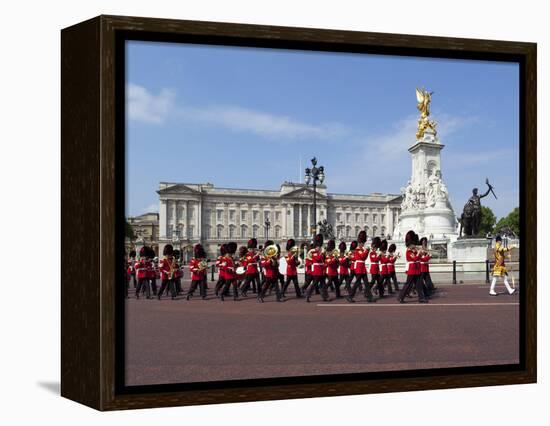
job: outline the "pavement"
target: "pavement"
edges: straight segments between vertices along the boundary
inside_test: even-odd
[[[209,297],[202,301],[197,292],[192,300],[186,301],[184,295],[175,300],[135,299],[132,288],[126,303],[126,385],[137,385],[313,375],[508,364],[519,362],[519,296],[507,294],[502,284],[497,285],[498,297],[488,296],[489,286],[480,281],[454,285],[435,282],[438,290],[428,304],[418,304],[416,298],[407,299],[407,303],[399,304],[393,295],[371,304],[358,295],[355,304],[349,304],[343,299],[336,299],[331,292],[331,302],[323,302],[319,295],[314,295],[310,304],[295,298],[292,291],[283,303],[276,302],[274,295],[267,297],[264,304],[257,302],[254,293],[235,302],[228,296],[223,303],[212,294],[214,283],[209,281]],[[190,283],[183,281],[184,292]]]

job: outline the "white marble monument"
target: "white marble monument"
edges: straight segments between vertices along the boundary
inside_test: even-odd
[[[443,180],[441,158],[441,152],[444,147],[440,142],[435,129],[436,123],[428,119],[429,113],[429,104],[431,93],[417,89],[418,108],[421,112],[421,116],[418,122],[418,130],[415,143],[408,149],[412,157],[412,171],[411,178],[405,187],[401,189],[403,197],[400,217],[393,234],[395,240],[402,240],[407,231],[412,229],[421,236],[426,236],[431,242],[448,243],[457,240],[457,220],[450,202],[448,190]]]

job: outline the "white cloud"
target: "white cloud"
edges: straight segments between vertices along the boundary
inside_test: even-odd
[[[127,88],[128,118],[132,120],[155,124],[162,124],[170,114],[185,119],[222,127],[233,131],[248,132],[262,137],[288,139],[301,139],[305,138],[330,139],[344,136],[349,130],[344,125],[337,123],[325,123],[315,124],[307,123],[294,119],[290,116],[273,114],[233,105],[192,106],[177,104],[175,92],[168,89],[162,89],[158,94],[154,94],[142,86],[130,83]]]
[[[130,120],[156,124],[162,124],[173,109],[175,100],[175,94],[172,90],[166,89],[162,89],[159,94],[155,95],[143,87],[129,82],[127,89],[127,113]]]

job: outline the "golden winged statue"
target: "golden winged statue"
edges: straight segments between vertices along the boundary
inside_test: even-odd
[[[431,97],[434,92],[429,92],[424,89],[420,89],[416,88],[417,108],[420,112],[421,116],[418,121],[418,127],[416,135],[417,139],[422,139],[426,130],[431,129],[435,136],[436,132],[436,122],[432,120],[429,120],[430,110],[429,110],[431,99]]]

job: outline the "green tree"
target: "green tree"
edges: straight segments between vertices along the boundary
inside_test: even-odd
[[[125,221],[125,235],[130,241],[134,241],[136,238],[136,236],[132,226],[126,219]]]
[[[481,219],[479,231],[479,234],[484,236],[490,233],[492,234],[494,230],[496,222],[496,217],[493,212],[490,208],[485,206],[481,206]]]
[[[519,207],[514,208],[507,216],[500,219],[496,225],[495,232],[499,232],[502,228],[509,228],[516,233],[519,237],[520,231],[520,224]]]

